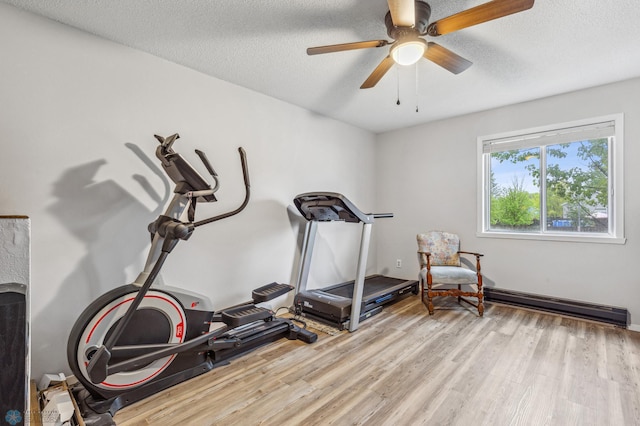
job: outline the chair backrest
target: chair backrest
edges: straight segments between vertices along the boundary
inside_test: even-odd
[[[431,231],[417,235],[417,240],[419,251],[430,252],[430,264],[433,266],[460,266],[460,258],[458,252],[460,248],[460,241],[458,235],[451,233],[440,231]],[[420,260],[422,268],[426,266],[422,264],[422,260]]]

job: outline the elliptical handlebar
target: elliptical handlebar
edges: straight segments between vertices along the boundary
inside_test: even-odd
[[[245,188],[245,196],[244,200],[240,206],[234,210],[226,213],[222,214],[206,219],[198,221],[193,224],[195,228],[196,227],[207,224],[230,217],[239,213],[244,210],[248,203],[250,198],[250,181],[249,177],[247,161],[246,156],[246,151],[241,147],[238,148],[240,157],[243,175],[244,184]]]
[[[217,173],[215,171],[209,162],[207,157],[205,153],[204,152],[197,149],[196,148],[195,153],[198,155],[205,167],[212,177],[214,181],[214,187],[212,190],[214,194],[219,188],[219,184],[220,185]]]

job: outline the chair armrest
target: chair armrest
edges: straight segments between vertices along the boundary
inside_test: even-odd
[[[481,265],[480,258],[484,256],[484,255],[480,253],[463,251],[458,251],[459,254],[466,254],[475,256],[476,260],[476,272],[479,278],[480,281],[481,279]]]
[[[459,254],[467,254],[476,256],[477,258],[479,257],[483,257],[484,255],[480,253],[472,252],[462,251],[458,251]]]

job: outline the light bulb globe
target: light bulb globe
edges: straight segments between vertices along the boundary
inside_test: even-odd
[[[420,39],[415,39],[398,43],[391,48],[391,58],[399,65],[411,65],[416,63],[423,56],[427,46],[424,40]]]

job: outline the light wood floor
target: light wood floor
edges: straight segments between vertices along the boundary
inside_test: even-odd
[[[640,425],[640,334],[605,325],[489,303],[482,319],[469,308],[443,301],[454,298],[441,298],[434,316],[430,317],[417,296],[411,296],[363,323],[357,332],[330,336],[322,333],[313,345],[284,339],[258,349],[219,368],[122,410],[114,417],[119,426],[144,424],[165,425],[421,425]]]

